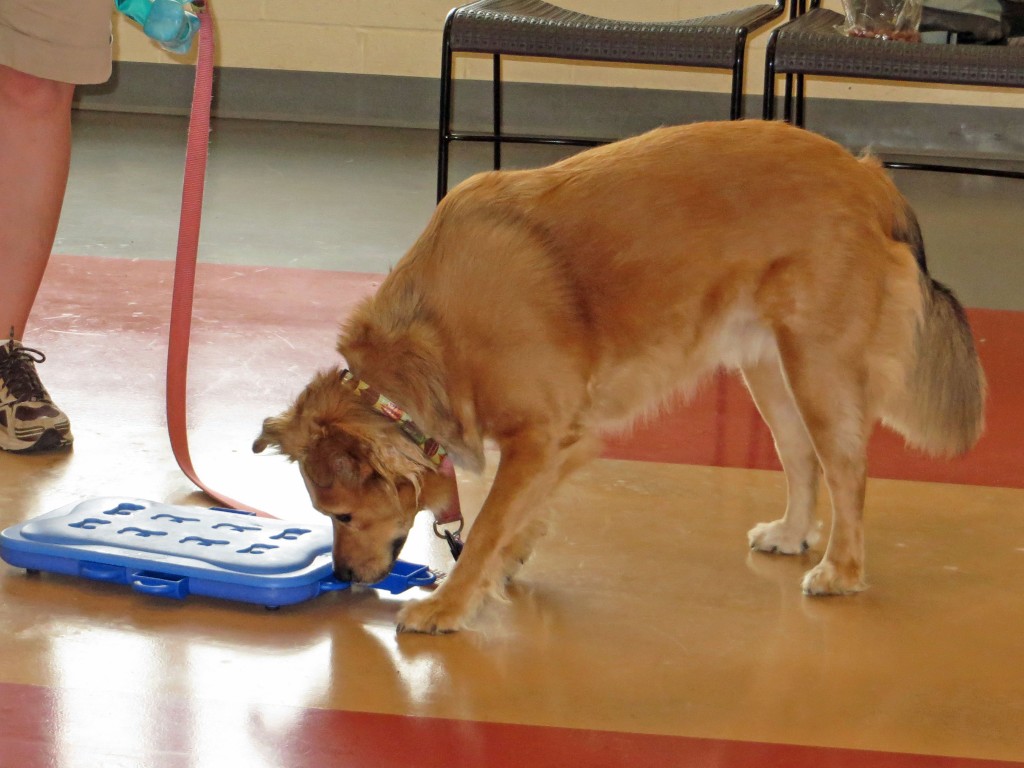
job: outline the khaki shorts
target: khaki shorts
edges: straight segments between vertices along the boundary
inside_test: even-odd
[[[76,84],[90,84],[106,82],[111,72],[111,17],[115,7],[110,0],[0,0],[0,64],[38,77]]]

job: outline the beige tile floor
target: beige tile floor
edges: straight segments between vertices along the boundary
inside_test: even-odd
[[[557,502],[557,526],[524,570],[508,601],[488,605],[473,631],[442,638],[394,635],[395,612],[419,590],[395,598],[362,588],[276,611],[211,599],[158,600],[115,586],[0,567],[0,766],[613,765],[982,765],[982,759],[1024,763],[1024,602],[1024,489],[874,479],[868,497],[869,592],[847,600],[802,597],[798,578],[821,554],[778,558],[748,552],[744,533],[754,523],[777,516],[785,500],[782,477],[772,471],[603,459],[581,472]],[[329,364],[336,321],[398,256],[430,212],[432,137],[401,132],[224,123],[204,233],[204,258],[221,263],[201,273],[190,387],[192,440],[199,470],[225,492],[293,520],[315,519],[293,468],[277,457],[254,456],[247,450],[262,418],[278,409],[316,367]],[[31,340],[48,352],[43,379],[73,417],[77,444],[69,455],[0,458],[0,528],[80,498],[115,493],[195,506],[207,504],[175,467],[164,435],[162,375],[169,280],[167,195],[148,187],[171,186],[170,120],[82,114],[69,200],[55,259],[33,318]],[[1020,310],[1019,192],[978,180],[907,180],[929,237],[939,231],[934,268],[981,306]],[[444,569],[448,555],[420,519],[404,556]],[[488,487],[485,477],[461,477],[465,508],[471,519]],[[137,128],[145,138],[127,148],[107,134],[114,126]],[[326,146],[317,174],[312,138]],[[953,244],[960,216],[971,225]],[[156,155],[162,181],[150,185]],[[501,742],[511,726],[530,726]]]

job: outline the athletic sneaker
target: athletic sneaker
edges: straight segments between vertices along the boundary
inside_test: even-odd
[[[34,364],[45,362],[45,355],[40,351],[26,347],[12,338],[0,346],[0,449],[12,452],[25,452],[55,450],[69,447],[73,441],[68,418],[52,401],[39,379]]]

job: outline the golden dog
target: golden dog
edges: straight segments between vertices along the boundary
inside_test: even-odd
[[[624,427],[722,366],[739,369],[775,440],[789,488],[784,517],[751,529],[748,543],[757,550],[796,554],[808,546],[820,466],[832,499],[832,528],[824,557],[803,579],[803,590],[812,595],[853,593],[864,588],[863,509],[868,435],[879,418],[926,452],[954,455],[971,447],[982,431],[985,381],[962,309],[951,293],[927,274],[920,231],[912,211],[876,160],[855,158],[833,141],[781,123],[746,121],[667,128],[590,150],[540,170],[481,173],[458,186],[439,204],[425,231],[378,289],[346,322],[336,347],[357,377],[395,402],[466,469],[481,469],[485,439],[501,450],[496,477],[455,568],[437,592],[401,609],[399,631],[448,632],[464,626],[487,592],[503,588],[542,532],[544,501],[568,474],[596,454],[601,431]],[[315,507],[335,521],[334,567],[342,577],[371,583],[388,572],[419,509],[443,506],[450,487],[421,449],[392,420],[376,412],[335,369],[316,376],[288,411],[266,420],[253,450],[273,445],[299,464]]]

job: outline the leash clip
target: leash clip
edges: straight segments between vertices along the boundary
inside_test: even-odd
[[[434,535],[446,541],[447,544],[454,560],[458,560],[464,546],[463,542],[460,535],[464,526],[464,522],[460,517],[457,522],[459,526],[453,531],[443,527],[436,520],[433,524]]]

